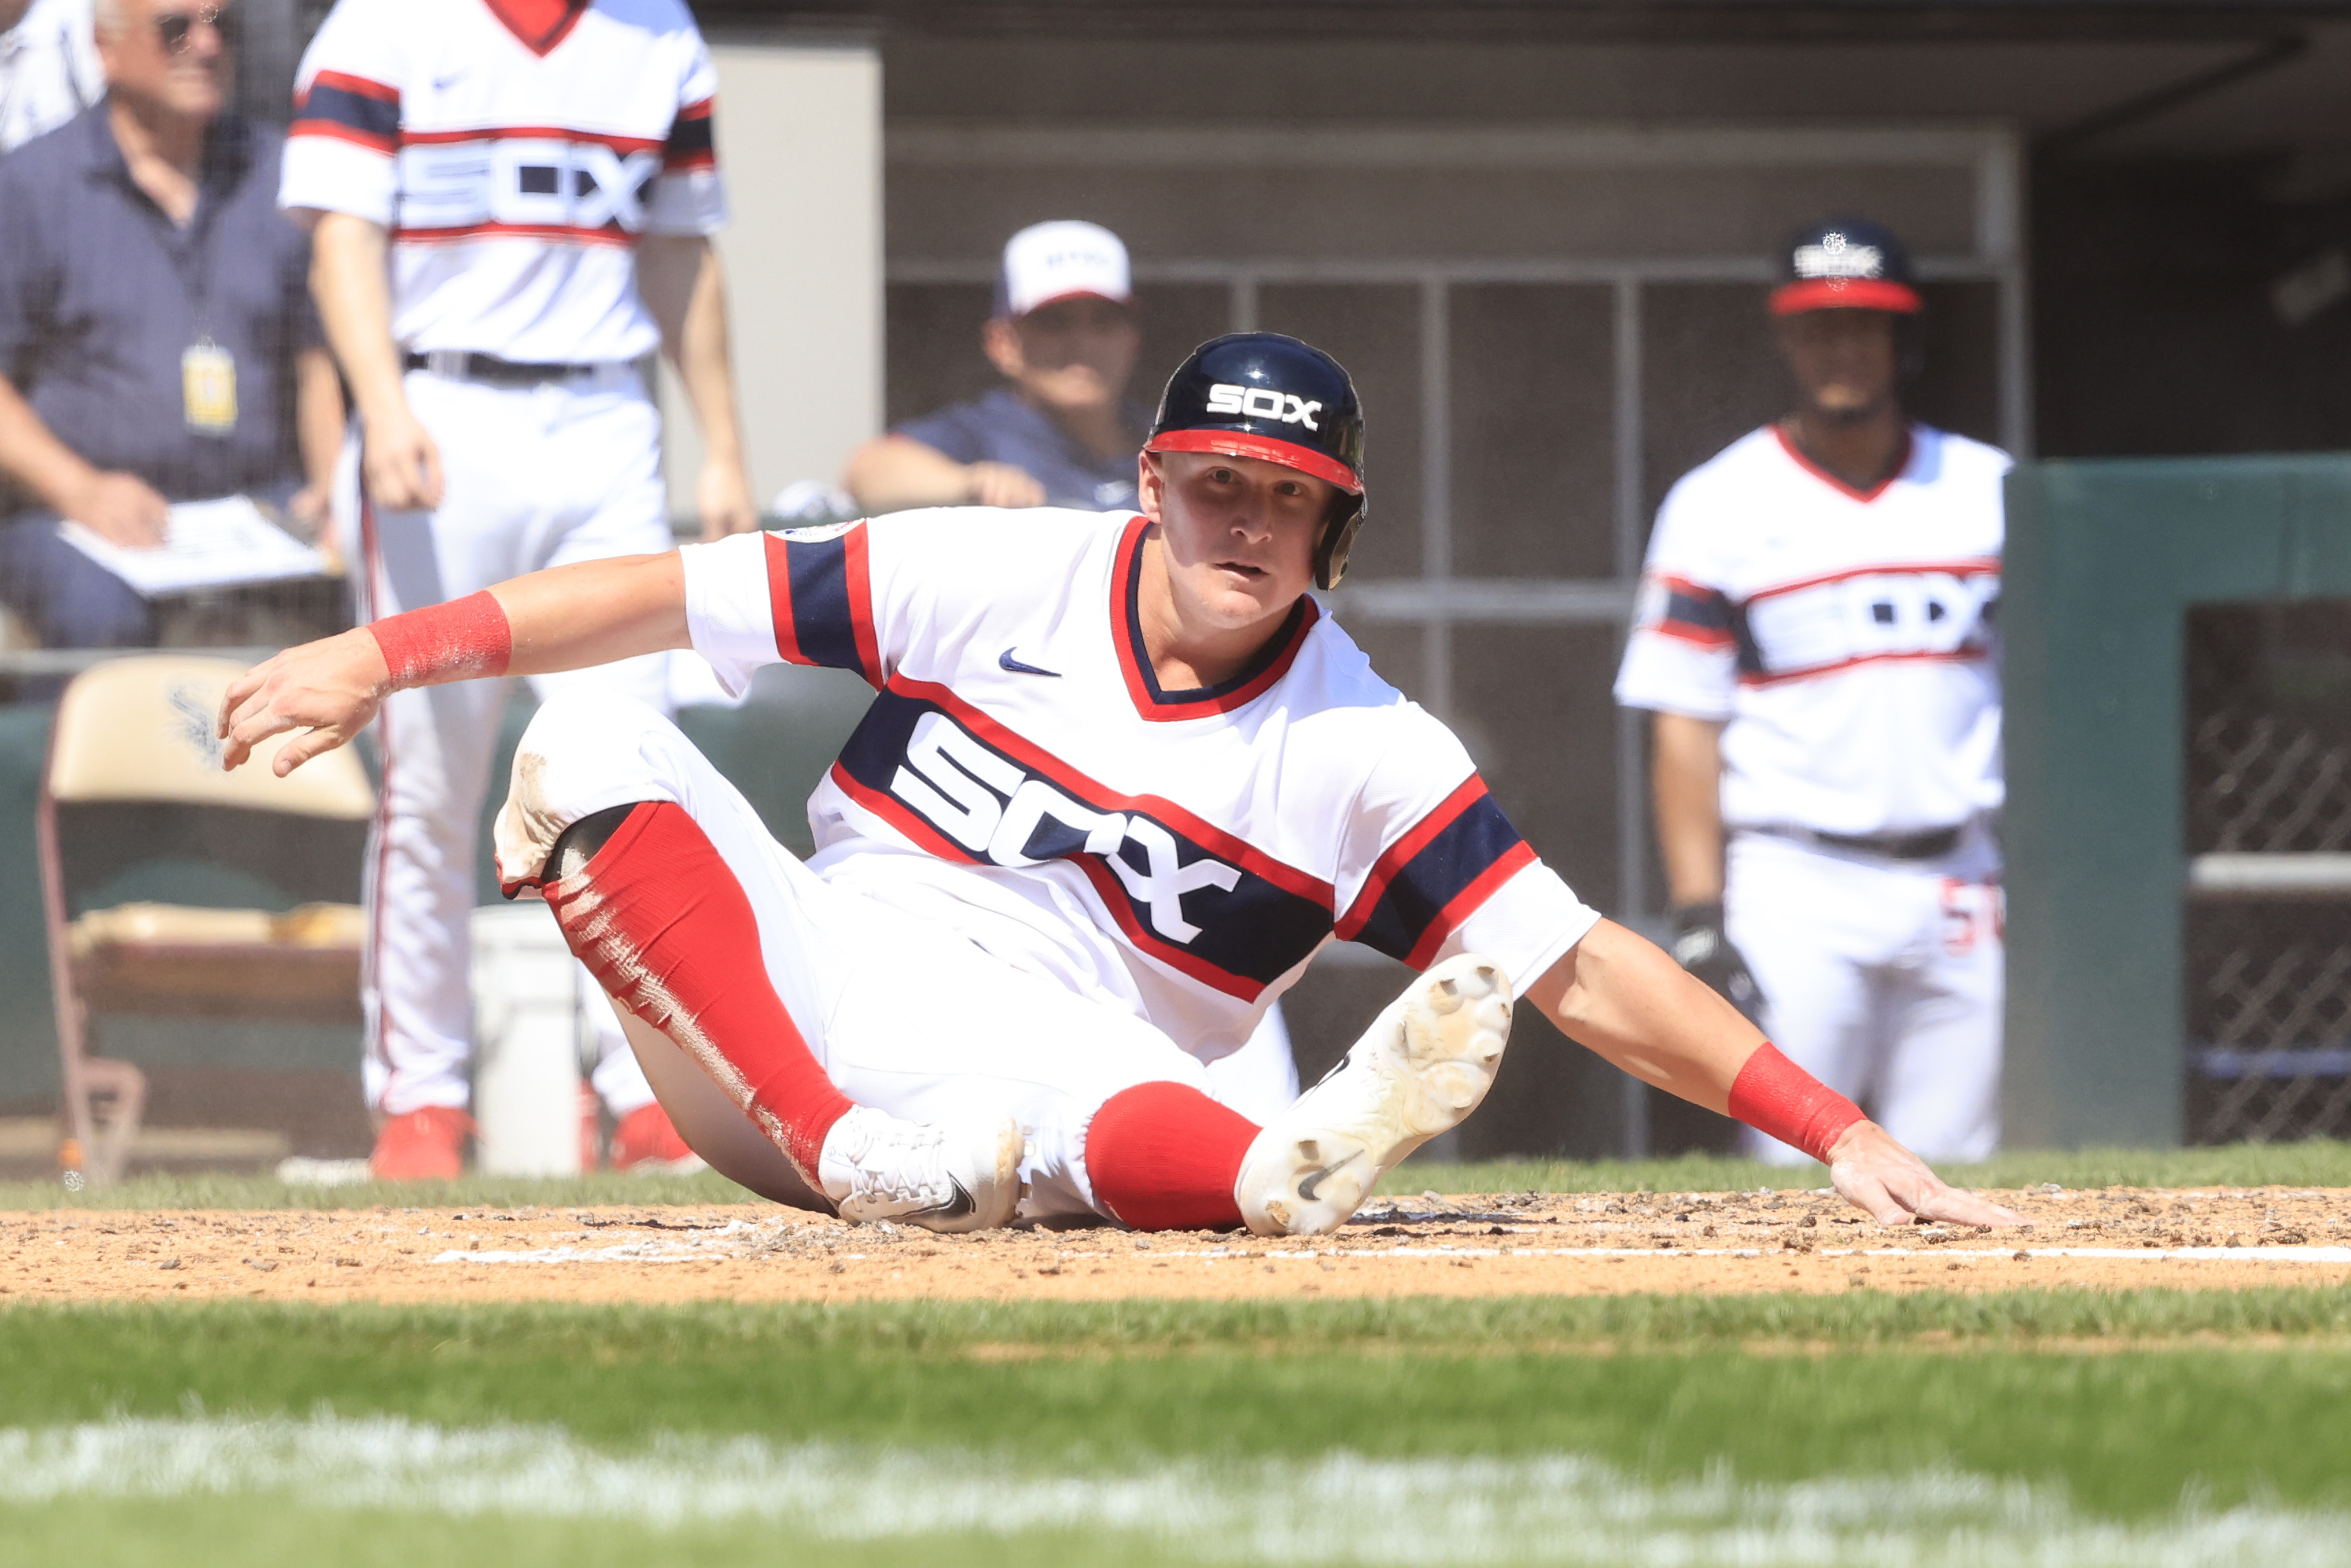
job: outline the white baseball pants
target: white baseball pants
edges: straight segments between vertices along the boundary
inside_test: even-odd
[[[439,446],[444,477],[444,504],[435,511],[381,512],[361,504],[356,424],[340,458],[335,515],[358,582],[360,622],[448,601],[543,567],[673,548],[660,462],[660,417],[632,366],[611,366],[564,382],[509,388],[412,371],[403,382],[413,410]],[[385,703],[376,726],[384,777],[369,849],[363,897],[370,923],[362,980],[367,1103],[387,1114],[468,1103],[472,1037],[469,924],[480,817],[507,682],[479,680],[396,693]],[[580,685],[658,706],[665,702],[665,653],[530,681],[542,699]],[[614,1020],[593,1009],[604,1049],[591,1082],[617,1115],[654,1098]]]
[[[1898,862],[1760,832],[1736,832],[1728,850],[1725,935],[1745,958],[1765,1000],[1767,1032],[1787,1057],[1858,1103],[1896,1138],[1928,1160],[1978,1160],[1998,1146],[2005,926],[1996,848],[1988,831],[1978,827],[1949,857],[1929,862]],[[1749,1128],[1746,1152],[1774,1163],[1802,1164],[1804,1154]]]
[[[756,916],[768,978],[812,1053],[841,1092],[855,1102],[919,1123],[1009,1112],[1032,1132],[1022,1174],[1031,1191],[1021,1213],[1033,1218],[1097,1211],[1082,1154],[1092,1114],[1116,1092],[1142,1082],[1176,1081],[1216,1097],[1218,1088],[1206,1067],[1144,1019],[1000,961],[954,930],[831,884],[775,841],[743,795],[664,716],[641,703],[569,691],[553,695],[537,713],[517,751],[511,794],[496,822],[496,849],[507,878],[538,874],[564,827],[602,810],[641,800],[674,801],[688,811],[739,880]],[[680,1105],[672,1113],[684,1132],[695,1119]]]

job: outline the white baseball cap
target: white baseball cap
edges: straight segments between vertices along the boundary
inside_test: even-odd
[[[1090,295],[1123,306],[1133,303],[1127,249],[1115,235],[1097,225],[1074,219],[1040,223],[1017,232],[1005,246],[996,302],[998,316],[1014,320],[1057,300]]]

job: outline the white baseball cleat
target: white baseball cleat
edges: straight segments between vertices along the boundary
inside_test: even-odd
[[[969,1232],[1001,1227],[1011,1221],[1021,1197],[1019,1169],[1027,1141],[1019,1123],[1009,1115],[940,1124],[914,1124],[867,1107],[852,1107],[828,1132],[819,1161],[819,1182],[843,1218],[860,1222],[891,1219],[940,1232]]]
[[[1385,1172],[1434,1135],[1458,1126],[1485,1098],[1508,1040],[1512,997],[1509,979],[1498,965],[1478,955],[1461,955],[1428,969],[1386,1009],[1335,1070],[1263,1128],[1244,1158],[1234,1195],[1249,1230],[1267,1236],[1327,1234],[1345,1222]]]

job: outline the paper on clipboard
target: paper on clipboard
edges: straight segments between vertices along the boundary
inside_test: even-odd
[[[155,549],[133,549],[117,545],[80,524],[68,520],[57,523],[59,537],[147,598],[195,590],[322,574],[327,570],[319,553],[273,524],[247,497],[234,496],[219,499],[173,504],[169,509],[166,542]]]

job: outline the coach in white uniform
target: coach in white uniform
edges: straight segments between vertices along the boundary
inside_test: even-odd
[[[674,359],[703,428],[708,459],[697,494],[711,537],[752,526],[726,358],[723,283],[706,238],[726,218],[711,135],[715,71],[686,7],[674,0],[340,0],[301,63],[280,204],[316,219],[314,285],[329,337],[355,395],[358,417],[340,474],[337,508],[360,579],[362,621],[458,598],[517,573],[581,560],[669,549],[658,415],[637,364],[658,346]],[[470,1026],[468,931],[478,818],[503,696],[502,682],[403,693],[382,709],[383,799],[368,868],[367,1093],[384,1118],[375,1162],[381,1176],[455,1175],[465,1133]],[[609,1051],[595,1084],[622,1122],[615,1163],[684,1154],[627,1051]],[[662,706],[666,662],[658,653],[568,676]]]
[[[1817,225],[1792,242],[1771,307],[1798,390],[1797,412],[1741,439],[1678,481],[1662,506],[1649,548],[1641,608],[1615,688],[1620,703],[1655,711],[1655,800],[1682,964],[1758,1018],[1796,1063],[1865,1106],[1897,1139],[1930,1159],[1980,1159],[1997,1146],[2002,991],[2002,923],[1995,817],[2002,799],[1998,634],[2004,453],[1904,418],[1898,387],[1916,360],[1920,298],[1900,243],[1880,225],[1855,220]],[[1750,1130],[1750,1147],[1768,1159],[1802,1156]]]

